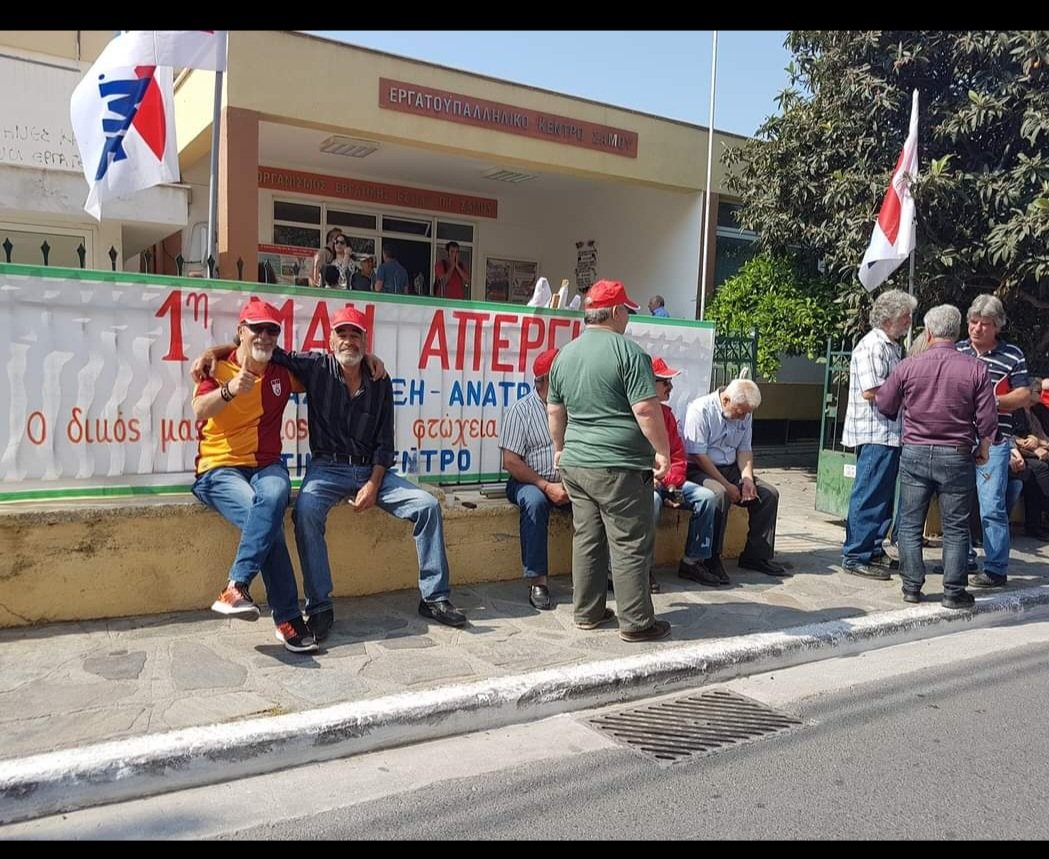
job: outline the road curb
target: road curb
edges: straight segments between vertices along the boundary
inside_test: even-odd
[[[1049,586],[1003,593],[980,599],[972,610],[952,611],[933,603],[860,617],[690,644],[624,657],[357,702],[349,702],[307,711],[180,730],[0,761],[0,823],[10,823],[75,809],[205,785],[424,740],[538,720],[559,713],[613,703],[856,652],[1018,619],[1049,606]]]

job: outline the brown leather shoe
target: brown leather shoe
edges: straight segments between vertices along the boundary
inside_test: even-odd
[[[619,635],[622,641],[631,642],[642,642],[659,640],[669,636],[671,625],[668,621],[656,620],[646,629],[635,631],[630,631],[620,630]]]

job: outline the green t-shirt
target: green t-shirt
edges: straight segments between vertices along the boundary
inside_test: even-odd
[[[643,434],[632,411],[632,405],[657,396],[650,358],[638,344],[622,335],[606,329],[586,328],[579,337],[561,350],[551,370],[548,403],[565,405],[568,415],[564,448],[560,461],[562,465],[595,468],[624,468],[644,470],[653,468],[655,451]]]

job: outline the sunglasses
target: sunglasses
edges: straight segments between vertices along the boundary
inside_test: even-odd
[[[274,337],[279,336],[281,330],[279,326],[271,324],[261,323],[255,324],[249,323],[245,323],[251,332],[255,334],[267,334]]]

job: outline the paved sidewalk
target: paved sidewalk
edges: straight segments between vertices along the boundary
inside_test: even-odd
[[[658,616],[673,623],[670,639],[641,645],[620,642],[614,626],[589,633],[573,628],[569,578],[551,579],[556,611],[540,613],[530,607],[523,581],[455,588],[453,570],[453,602],[467,613],[471,625],[459,631],[428,622],[417,615],[417,591],[336,601],[334,631],[319,654],[291,655],[274,639],[272,622],[265,616],[255,624],[223,619],[207,611],[108,621],[68,623],[0,632],[0,760],[251,717],[295,713],[329,705],[526,674],[540,669],[579,666],[618,657],[668,651],[692,644],[904,609],[897,576],[890,582],[867,581],[838,572],[842,525],[813,510],[815,475],[803,469],[764,470],[762,475],[782,491],[776,557],[793,565],[793,578],[779,579],[737,569],[734,562],[726,563],[734,585],[715,590],[677,578],[675,569],[658,571],[663,592],[654,597]],[[1049,583],[1049,546],[1015,536],[1010,581],[1006,592]],[[931,575],[926,586],[927,602],[937,602],[940,579]],[[927,550],[930,569],[940,549]],[[225,573],[216,567],[216,593]]]

